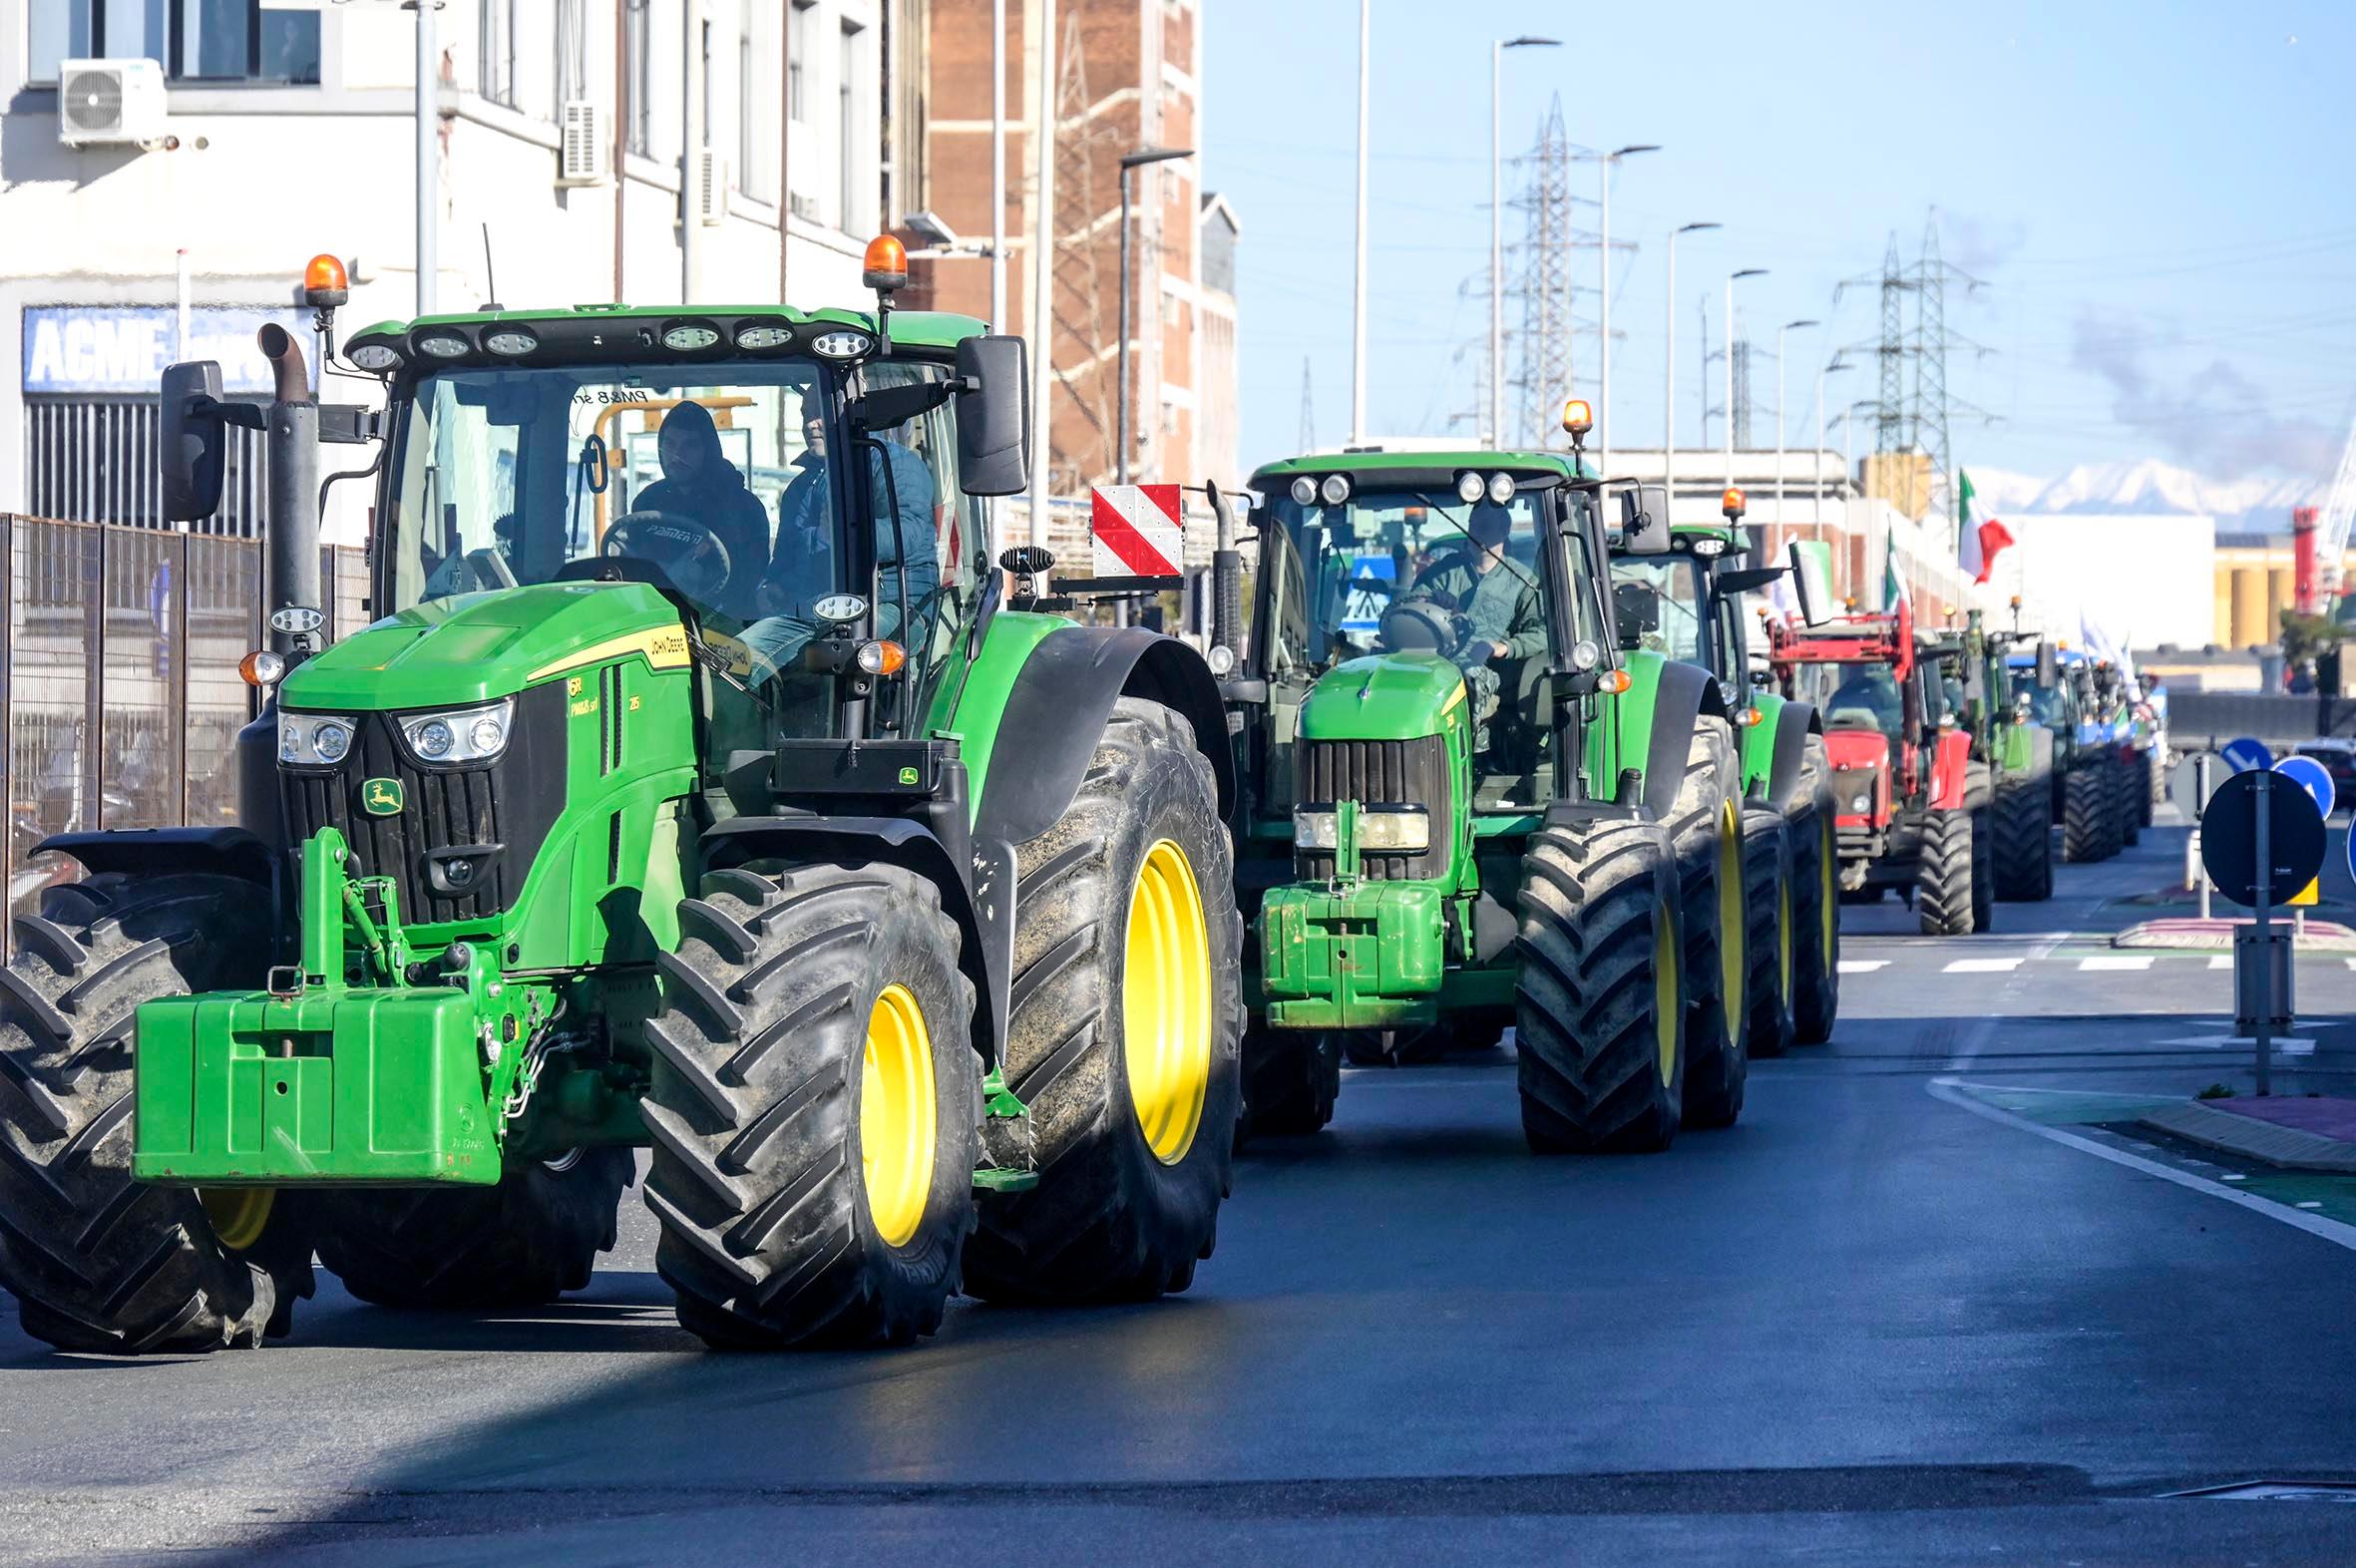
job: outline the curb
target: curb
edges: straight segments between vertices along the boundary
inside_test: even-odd
[[[2356,1144],[2193,1103],[2184,1103],[2142,1116],[2137,1124],[2284,1169],[2356,1174]]]

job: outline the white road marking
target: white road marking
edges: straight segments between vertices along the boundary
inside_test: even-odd
[[[2356,1226],[2282,1206],[2210,1180],[2123,1150],[2116,1149],[2071,1132],[2041,1124],[1976,1099],[1958,1077],[1947,1075],[1935,1078],[1927,1085],[1930,1094],[1979,1116],[2229,1203],[2352,1251],[2356,1251]]]
[[[2235,959],[2229,954],[2213,955],[2209,958],[2206,966],[2209,971],[2229,971],[2234,967]],[[2356,968],[2356,961],[2349,961],[2352,968]]]
[[[1891,961],[1883,960],[1852,960],[1844,959],[1838,962],[1838,973],[1842,975],[1868,974],[1887,967]]]
[[[2079,968],[2082,972],[2093,971],[2142,971],[2150,969],[2156,960],[2151,956],[2086,957],[2079,962]]]
[[[1961,974],[2008,973],[2020,967],[2025,962],[2025,957],[1989,959],[1962,959],[1950,962],[1941,973]]]
[[[2219,1179],[2226,1182],[2240,1182],[2248,1179],[2244,1173],[2227,1173]]]
[[[2296,1207],[2302,1210],[2320,1210],[2323,1206],[2321,1202],[2312,1200],[2297,1202]]]
[[[1990,1009],[1974,1021],[1959,1039],[1947,1063],[1947,1071],[1954,1072],[1965,1070],[1987,1045],[1997,1029],[2000,1018],[2017,998],[2030,977],[2016,970],[2011,979],[2001,982]],[[2065,931],[2040,935],[2026,957],[2030,962],[2041,962],[2049,958],[2056,948],[2071,940],[2072,934]]]

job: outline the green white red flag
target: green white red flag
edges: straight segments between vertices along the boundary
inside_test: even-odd
[[[1958,472],[1958,539],[1960,563],[1963,570],[1973,575],[1976,584],[1989,582],[1997,554],[2017,542],[2002,522],[1984,513],[1967,473]]]

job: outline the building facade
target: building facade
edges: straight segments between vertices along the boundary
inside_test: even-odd
[[[1199,80],[1203,19],[1201,0],[1005,0],[1004,62],[1006,308],[1000,327],[1042,341],[1032,324],[1049,319],[1053,373],[1050,403],[1051,490],[1067,497],[1113,478],[1118,468],[1122,158],[1145,148],[1198,150],[1195,156],[1130,169],[1128,467],[1132,480],[1187,483],[1237,479],[1234,257],[1241,226],[1233,205],[1201,189],[1204,130]],[[923,55],[913,60],[905,214],[926,216],[911,240],[944,253],[916,259],[914,281],[919,304],[990,316],[991,0],[931,0],[922,10]],[[1053,242],[1049,308],[1039,309],[1033,275],[1041,196],[1036,141],[1043,114],[1055,127],[1049,201]],[[1051,49],[1051,94],[1041,93],[1041,48]]]
[[[345,328],[417,310],[416,97],[419,13],[391,0],[18,0],[0,9],[0,511],[98,521],[151,521],[156,373],[176,357],[219,357],[230,391],[266,389],[252,331],[265,319],[308,333],[295,303],[303,261],[321,251],[347,260],[353,286]],[[432,111],[438,160],[428,203],[438,222],[432,301],[441,309],[516,306],[678,299],[858,303],[862,248],[895,206],[890,60],[919,0],[447,0],[434,14]],[[330,536],[356,537],[361,515],[347,502],[330,513]],[[88,58],[111,66],[61,85],[66,62]],[[233,493],[222,527],[243,532],[252,513]]]

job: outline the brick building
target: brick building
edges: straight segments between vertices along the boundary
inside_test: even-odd
[[[1202,0],[1007,0],[1005,41],[1007,320],[999,325],[1033,339],[1032,243],[1038,229],[1035,132],[1040,122],[1039,48],[1050,27],[1055,58],[1053,217],[1051,489],[1072,496],[1114,474],[1119,288],[1120,159],[1143,147],[1203,148],[1200,84]],[[1201,189],[1199,156],[1136,169],[1132,174],[1130,386],[1131,478],[1188,483],[1237,479],[1234,253],[1241,226],[1232,205]],[[990,0],[924,0],[911,37],[922,41],[905,62],[902,214],[929,212],[966,245],[979,250],[990,234]],[[988,315],[989,262],[978,253],[914,262],[914,303]]]

